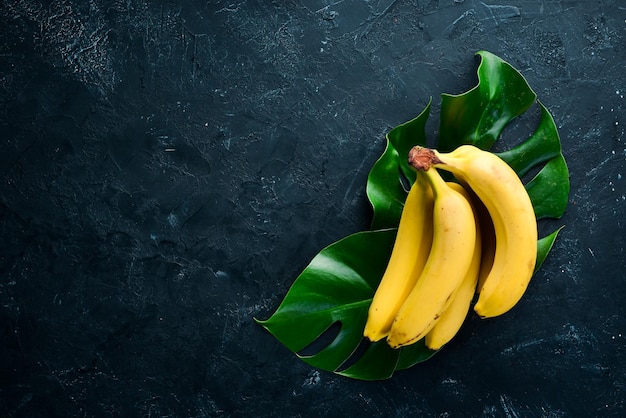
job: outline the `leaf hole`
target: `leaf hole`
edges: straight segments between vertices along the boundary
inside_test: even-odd
[[[339,372],[347,369],[357,362],[365,353],[371,344],[370,340],[367,338],[363,338],[357,347],[353,352],[341,365],[337,371]]]
[[[512,148],[527,140],[530,135],[535,132],[541,119],[541,109],[536,100],[525,112],[512,119],[503,129],[499,137],[493,145],[492,152],[501,152]]]
[[[522,184],[526,185],[544,168],[547,163],[548,162],[543,162],[530,168],[521,178]]]
[[[333,323],[312,342],[297,353],[300,356],[307,357],[314,356],[333,342],[337,337],[341,329],[342,325],[340,321],[338,321]]]
[[[406,192],[408,193],[411,189],[412,183],[406,176],[400,168],[399,169],[399,177],[401,185]]]

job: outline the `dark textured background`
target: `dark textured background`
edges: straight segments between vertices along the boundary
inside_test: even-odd
[[[625,184],[626,4],[620,1],[477,0],[294,0],[288,1],[4,0],[0,10],[0,417],[68,416],[333,416],[337,414],[385,416],[511,417],[619,416],[626,410],[626,286],[624,246]],[[463,93],[476,84],[477,50],[493,52],[519,69],[555,118],[571,173],[572,188],[567,213],[553,225],[567,225],[521,303],[507,315],[486,322],[472,318],[454,341],[433,359],[380,383],[358,382],[316,370],[300,361],[251,320],[270,316],[299,272],[324,245],[369,226],[371,212],[364,193],[367,173],[384,148],[384,134],[396,125],[415,117],[433,97],[429,136],[436,136],[440,93]],[[536,109],[505,131],[503,143],[513,144],[534,130]]]

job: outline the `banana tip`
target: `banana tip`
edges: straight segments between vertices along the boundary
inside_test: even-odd
[[[383,332],[379,330],[374,330],[367,327],[366,327],[364,331],[363,336],[371,342],[376,342],[387,336],[387,333]]]

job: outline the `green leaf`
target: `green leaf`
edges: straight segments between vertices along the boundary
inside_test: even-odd
[[[437,352],[431,350],[426,347],[424,338],[409,346],[404,347],[400,352],[398,362],[396,366],[396,370],[401,370],[409,368],[421,362],[426,360]]]
[[[387,134],[385,151],[372,167],[367,180],[366,192],[373,209],[371,230],[353,234],[323,249],[296,279],[275,313],[266,321],[257,321],[288,348],[310,365],[351,378],[366,380],[388,379],[395,371],[408,368],[431,357],[435,352],[426,347],[423,340],[399,350],[393,350],[383,341],[367,344],[362,336],[369,305],[385,269],[393,247],[396,230],[409,187],[415,179],[415,172],[408,166],[407,155],[412,146],[426,144],[425,127],[431,104],[430,100],[424,110],[414,119],[396,127]],[[512,120],[526,111],[536,101],[536,96],[523,77],[510,65],[491,53],[480,51],[481,62],[478,68],[478,84],[467,92],[456,96],[442,94],[439,135],[436,149],[450,151],[462,144],[473,144],[488,151]],[[560,218],[566,209],[570,187],[568,169],[561,151],[561,144],[553,118],[540,102],[541,118],[535,131],[525,140],[498,155],[512,167],[521,178],[536,172],[533,178],[525,184],[538,220],[546,218]],[[536,271],[542,265],[562,227],[538,240]]]
[[[565,211],[568,201],[570,186],[568,170],[564,157],[561,154],[548,161],[535,177],[525,186],[531,199],[537,219],[552,218],[560,218]]]
[[[366,380],[378,380],[390,377],[395,369],[398,358],[405,349],[393,350],[383,341],[371,344],[360,358],[343,370],[339,369],[363,342],[363,331],[370,303],[387,263],[389,252],[385,250],[393,246],[396,229],[386,229],[361,232],[347,236],[322,250],[298,276],[275,313],[267,321],[255,320],[289,349],[310,365],[346,376]],[[339,333],[324,347],[315,353],[305,355],[299,354],[324,334],[335,323],[340,323]],[[417,346],[408,348],[414,362],[416,357],[423,361],[435,353],[424,346],[416,353]]]
[[[463,144],[473,144],[483,149],[489,149],[499,137],[505,127],[511,120],[525,112],[535,101],[536,95],[529,86],[523,76],[509,64],[493,54],[485,51],[480,51],[476,53],[482,58],[478,70],[478,84],[468,92],[458,95],[442,94],[440,125],[438,144],[437,148],[443,152],[448,152]]]
[[[560,218],[564,213],[567,206],[570,189],[569,172],[564,158],[562,154],[560,140],[554,120],[543,104],[539,103],[541,111],[541,118],[537,129],[528,139],[507,151],[496,154],[505,161],[522,177],[536,167],[543,166],[538,173],[526,186],[528,192],[534,207],[537,219],[552,218]]]
[[[559,232],[560,232],[563,227],[559,228],[547,236],[542,238],[538,240],[537,253],[537,259],[534,271],[538,271],[545,260],[555,241]]]
[[[316,367],[329,371],[336,371],[345,362],[361,343],[369,304],[386,266],[389,255],[388,249],[392,247],[395,237],[396,229],[386,229],[353,234],[325,248],[313,259],[295,281],[275,313],[266,321],[257,321],[293,352],[297,354],[309,346],[334,324],[339,322],[340,328],[337,336],[318,352],[306,355],[298,354],[304,361]],[[372,345],[369,350],[375,350],[377,362],[367,362],[365,371],[361,370],[364,363],[356,363],[350,368],[343,371],[343,375],[352,375],[370,379],[380,379],[388,377],[393,370],[397,360],[398,352],[389,348],[384,361],[380,356],[386,349]]]
[[[391,377],[396,368],[400,353],[405,349],[399,350],[394,350],[383,340],[373,343],[369,343],[367,349],[357,361],[349,367],[336,373],[344,376],[364,380],[379,380]]]
[[[521,177],[525,176],[532,168],[541,164],[552,158],[557,157],[561,155],[561,143],[555,123],[549,112],[542,103],[538,102],[541,110],[541,116],[538,127],[530,137],[516,146],[505,152],[497,153],[497,155],[509,164],[518,174]]]

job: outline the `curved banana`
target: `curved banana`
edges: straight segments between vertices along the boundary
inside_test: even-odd
[[[534,271],[537,254],[537,225],[533,207],[528,194],[516,173],[508,164],[494,154],[471,145],[463,145],[448,154],[430,150],[434,157],[435,166],[449,171],[466,183],[486,206],[493,221],[496,243],[493,265],[480,290],[479,298],[473,309],[482,317],[494,317],[509,311],[521,298],[526,290]]]
[[[437,350],[447,343],[457,334],[465,320],[470,310],[470,305],[475,293],[481,266],[482,244],[482,233],[481,228],[477,227],[476,234],[476,243],[471,263],[467,272],[460,285],[454,293],[449,307],[442,313],[439,319],[431,330],[425,335],[425,343],[427,347],[433,350]],[[449,186],[461,193],[472,204],[471,197],[464,187],[457,183],[449,182]],[[478,214],[473,203],[474,215],[477,221]]]
[[[415,286],[399,310],[392,324],[387,340],[388,344],[393,348],[409,345],[423,338],[433,327],[449,303],[453,294],[465,276],[472,261],[476,239],[476,226],[472,209],[468,201],[458,192],[447,185],[435,168],[424,171],[434,192],[433,235],[433,241],[431,250],[423,270]]]
[[[414,286],[426,262],[431,248],[433,233],[432,219],[433,215],[433,196],[432,191],[424,175],[418,173],[416,180],[412,186],[406,199],[400,220],[396,238],[387,268],[376,291],[368,312],[368,316],[363,335],[373,342],[377,341],[387,336],[396,313]]]

